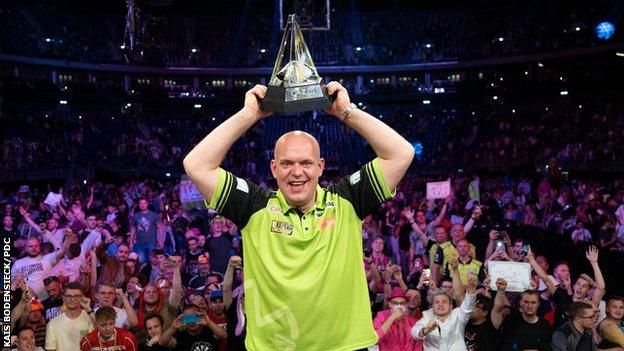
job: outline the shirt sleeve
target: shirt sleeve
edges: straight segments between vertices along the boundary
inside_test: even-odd
[[[423,313],[423,317],[419,319],[412,329],[411,331],[412,337],[416,340],[423,340],[424,338],[419,337],[421,331],[427,324],[429,320],[426,318],[424,314]]]
[[[466,292],[465,296],[459,308],[459,313],[460,311],[459,318],[460,322],[465,325],[468,321],[472,312],[474,309],[476,302],[476,294],[470,294]]]
[[[215,190],[209,202],[206,202],[206,206],[213,209],[234,222],[238,228],[244,228],[249,220],[251,215],[266,205],[269,199],[273,195],[273,191],[267,189],[263,189],[254,184],[236,176],[229,172],[219,168],[219,179]]]
[[[337,193],[352,204],[358,217],[363,219],[380,205],[384,201],[394,196],[396,192],[390,190],[380,168],[379,159],[377,158],[362,167],[361,169],[347,177],[344,178],[336,184],[329,187],[328,191]]]
[[[551,347],[553,351],[566,351],[568,350],[567,345],[567,341],[565,337],[562,332],[556,330],[553,334],[551,343]]]
[[[60,351],[57,346],[56,335],[56,324],[54,320],[51,320],[47,325],[46,331],[45,348],[47,350],[55,350]]]
[[[374,328],[378,336],[380,342],[387,335],[383,330],[382,328],[383,322],[384,324],[387,319],[388,318],[384,318],[383,314],[380,312],[378,312],[373,322],[374,322]]]

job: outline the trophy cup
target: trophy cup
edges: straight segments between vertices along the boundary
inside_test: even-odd
[[[318,74],[310,53],[298,24],[296,16],[291,14],[288,18],[288,22],[283,35],[265,98],[261,102],[260,107],[264,110],[279,113],[294,113],[329,108],[331,103],[322,79]],[[282,68],[282,63],[287,44],[289,48],[289,62]]]

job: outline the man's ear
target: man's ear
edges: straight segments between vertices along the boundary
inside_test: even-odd
[[[324,158],[320,158],[319,161],[319,176],[321,176],[322,175],[324,170],[325,162]]]
[[[276,162],[273,158],[270,162],[270,169],[272,174],[275,179],[276,177],[276,175],[277,161]]]

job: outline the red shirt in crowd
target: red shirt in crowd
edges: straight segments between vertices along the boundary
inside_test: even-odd
[[[136,340],[133,334],[126,330],[119,328],[115,328],[116,332],[116,337],[111,340],[100,343],[99,336],[98,337],[99,331],[95,330],[89,333],[82,338],[80,343],[81,351],[138,351]]]

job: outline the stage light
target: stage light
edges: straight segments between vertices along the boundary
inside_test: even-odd
[[[357,46],[355,49],[355,51],[359,52],[363,50],[362,49],[360,46]]]
[[[429,100],[423,100],[422,103],[426,105],[430,104],[432,102]]]
[[[515,115],[516,111],[515,109],[514,109],[512,109],[512,113],[514,113]]]
[[[419,141],[417,141],[412,144],[415,152],[416,157],[417,156],[421,156],[423,152],[423,144]]]
[[[527,75],[530,73],[527,71],[525,71],[524,74]]]
[[[624,52],[616,52],[616,56],[620,57],[624,57]]]
[[[499,37],[498,40],[499,42],[503,42],[504,40],[504,38],[503,37]]]
[[[50,38],[45,38],[45,41],[49,43],[50,42],[53,40]]]
[[[198,50],[196,48],[192,48],[191,51],[191,53],[196,53]]]
[[[67,100],[59,100],[59,104],[64,105],[66,105],[68,103]]]
[[[426,43],[425,46],[427,48],[431,48],[432,46],[432,44],[428,43]]]
[[[264,49],[260,49],[260,53],[266,53],[266,49],[262,48]]]
[[[87,184],[87,180],[85,179],[83,180],[83,184],[87,185],[85,184]]]
[[[566,90],[564,90],[560,92],[560,95],[563,96],[568,95],[568,91]]]
[[[544,64],[540,62],[538,62],[538,67],[544,67]]]
[[[575,32],[576,30],[577,32],[581,30],[582,29],[578,26],[576,26],[575,28]]]
[[[126,47],[125,44],[121,44],[120,47],[121,50],[125,50]]]
[[[202,105],[200,104],[194,104],[194,108],[197,109],[201,109],[202,107]]]
[[[81,114],[80,116],[79,114],[78,119],[81,120],[82,118]]]
[[[494,100],[498,100],[498,96],[493,96],[492,99]]]
[[[605,40],[612,38],[615,32],[615,26],[611,23],[607,21],[605,21],[598,24],[595,29],[597,37],[600,39]]]
[[[166,173],[165,174],[166,177],[171,177],[171,173],[168,172]]]

